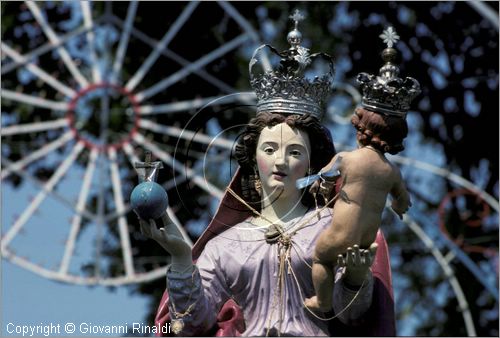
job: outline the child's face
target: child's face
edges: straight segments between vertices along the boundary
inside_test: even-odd
[[[258,141],[256,152],[256,160],[263,189],[268,197],[279,191],[281,198],[290,194],[299,192],[295,185],[297,179],[305,176],[310,165],[310,153],[311,149],[308,134],[297,129],[293,129],[284,122],[275,126],[263,128]]]

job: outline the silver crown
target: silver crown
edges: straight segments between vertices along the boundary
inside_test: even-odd
[[[332,57],[324,53],[318,53],[310,54],[309,49],[300,45],[302,41],[302,35],[298,28],[299,23],[305,17],[296,9],[294,14],[289,17],[294,21],[294,29],[288,33],[287,40],[291,46],[288,50],[280,52],[273,47],[266,44],[259,47],[254,52],[249,64],[250,82],[256,94],[258,100],[257,109],[257,114],[264,111],[273,113],[290,114],[311,114],[320,120],[324,114],[326,100],[331,93],[334,74],[334,65]],[[273,69],[267,56],[264,51],[269,50],[271,54],[280,58],[279,66]],[[326,71],[322,71],[320,76],[314,76],[311,80],[305,77],[318,72],[318,69],[326,67]],[[256,72],[255,65],[261,65],[261,73]]]
[[[379,72],[379,76],[363,73],[358,74],[357,80],[360,85],[363,95],[361,105],[368,110],[384,114],[405,118],[411,102],[421,92],[419,82],[411,77],[406,77],[404,80],[398,77],[399,73],[399,69],[394,63],[397,53],[393,46],[400,38],[392,27],[388,27],[380,36],[387,45],[387,48],[382,51],[382,58],[385,63]]]

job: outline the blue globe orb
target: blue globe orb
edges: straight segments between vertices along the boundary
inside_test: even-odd
[[[155,182],[146,181],[136,186],[133,190],[130,197],[131,205],[134,210],[142,220],[156,219],[161,217],[166,211],[168,204],[168,197],[166,192],[162,186]]]

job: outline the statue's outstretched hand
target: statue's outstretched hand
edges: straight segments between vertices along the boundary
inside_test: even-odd
[[[158,229],[155,221],[151,219],[147,222],[141,219],[139,219],[141,231],[145,236],[151,238],[161,245],[172,257],[172,270],[183,271],[192,265],[192,259],[191,248],[175,225],[170,219],[166,213],[162,217],[163,227]]]
[[[337,263],[340,268],[345,269],[345,281],[349,284],[355,286],[361,285],[366,279],[370,268],[374,260],[378,246],[377,243],[372,243],[368,249],[360,249],[358,245],[348,248],[346,256],[338,255]]]

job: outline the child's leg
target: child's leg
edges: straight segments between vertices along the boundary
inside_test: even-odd
[[[316,296],[306,299],[305,304],[308,308],[325,312],[331,310],[332,306],[332,299],[334,283],[333,268],[333,264],[325,264],[315,259],[312,268],[312,276],[314,288],[315,288]]]

